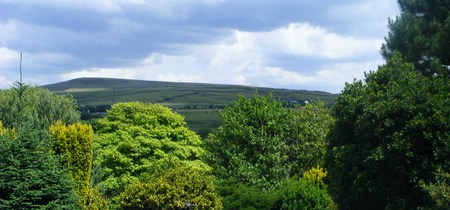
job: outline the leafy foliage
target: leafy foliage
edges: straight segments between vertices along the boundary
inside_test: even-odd
[[[427,184],[423,181],[420,182],[420,186],[429,194],[434,202],[434,205],[435,209],[447,209],[450,205],[450,173],[446,172],[445,173],[442,169],[438,169],[434,174],[435,175],[435,179],[431,181],[431,182]]]
[[[318,166],[316,167],[314,167],[304,173],[303,178],[305,180],[313,182],[316,185],[322,188],[326,188],[324,187],[326,186],[323,180],[327,175],[327,172],[322,168]]]
[[[31,209],[35,208],[56,209],[72,209],[76,202],[77,198],[73,190],[74,186],[67,170],[62,167],[59,158],[50,152],[51,144],[50,137],[47,131],[32,128],[28,125],[24,125],[22,129],[17,134],[16,138],[14,139],[7,135],[0,135],[0,209]]]
[[[67,126],[59,121],[49,128],[52,138],[55,143],[54,150],[56,154],[62,155],[63,159],[63,165],[68,165],[72,177],[75,181],[78,192],[81,197],[86,196],[82,193],[87,193],[89,189],[89,183],[91,174],[93,151],[93,130],[89,125],[85,125],[78,123]]]
[[[218,184],[218,190],[223,199],[223,208],[227,210],[227,209],[260,210],[267,210],[274,209],[275,203],[279,198],[278,194],[276,190],[261,190],[259,187],[238,182],[231,177],[231,178],[225,180],[221,180]]]
[[[87,210],[108,210],[110,204],[107,198],[101,194],[97,188],[88,188],[83,194],[81,205],[80,205],[82,209]]]
[[[48,129],[49,126],[56,123],[57,121],[61,121],[65,123],[71,123],[78,122],[80,118],[76,101],[69,95],[58,95],[40,87],[31,87],[20,83],[14,87],[7,90],[0,91],[0,119],[6,128],[20,127],[23,124],[33,124],[39,126],[40,129]]]
[[[440,168],[448,172],[450,165],[450,117],[450,87],[446,78],[428,78],[416,72],[413,65],[403,61],[400,55],[396,54],[375,72],[366,75],[365,84],[359,81],[347,85],[337,100],[334,109],[336,122],[332,130],[328,151],[327,170],[330,176],[330,188],[335,196],[340,208],[347,209],[410,209],[430,205],[430,198],[419,186],[420,179],[427,183],[433,179],[433,172]]]
[[[206,142],[207,149],[211,152],[208,159],[211,165],[214,167],[216,176],[223,178],[233,177],[242,183],[254,184],[265,187],[270,187],[287,176],[287,171],[284,167],[287,159],[286,150],[286,146],[283,135],[285,129],[284,124],[287,114],[283,107],[281,102],[273,99],[271,95],[264,97],[260,97],[256,94],[250,99],[241,96],[221,113],[221,126],[215,133],[209,136]]]
[[[207,160],[214,169],[215,175],[226,180],[232,176],[236,181],[261,187],[267,189],[273,188],[280,181],[289,177],[301,175],[310,168],[324,163],[323,156],[326,150],[326,136],[333,121],[332,117],[322,102],[316,105],[311,104],[302,109],[293,109],[287,110],[283,108],[282,103],[271,96],[259,96],[256,92],[253,97],[249,99],[242,96],[225,109],[221,114],[222,121],[220,128],[208,137],[205,142],[205,146],[209,152]]]
[[[95,158],[93,167],[101,169],[97,175],[92,177],[100,190],[108,196],[113,197],[112,203],[114,203],[114,197],[118,196],[128,185],[140,179],[145,174],[151,173],[157,170],[163,170],[179,164],[184,164],[202,170],[211,170],[208,166],[200,160],[205,151],[200,147],[202,143],[198,135],[188,129],[182,116],[173,112],[168,108],[161,105],[140,103],[141,102],[132,102],[115,104],[104,119],[99,120],[97,125],[98,131],[94,143]]]
[[[221,201],[215,190],[215,188],[211,177],[205,175],[199,170],[195,168],[187,166],[177,166],[149,176],[150,180],[142,182],[138,181],[128,186],[125,191],[121,194],[119,199],[122,209],[185,209],[185,205],[188,203],[192,204],[194,209],[221,209],[222,207]]]
[[[311,168],[325,165],[324,164],[324,159],[326,151],[326,147],[328,143],[327,136],[334,121],[329,109],[325,107],[324,102],[320,102],[315,105],[311,103],[307,105],[302,109],[293,109],[289,110],[286,125],[287,125],[285,133],[285,140],[287,147],[288,160],[287,160],[291,178],[292,176],[300,176]]]
[[[398,0],[401,10],[401,15],[394,20],[389,20],[389,25],[390,31],[385,43],[381,49],[382,55],[387,59],[391,58],[396,50],[400,52],[404,56],[406,61],[413,62],[418,71],[429,77],[435,73],[450,77],[450,50],[448,46],[450,46],[450,12],[450,3],[446,0],[426,0],[420,1],[402,0]]]
[[[297,180],[291,179],[284,183],[279,191],[279,200],[276,205],[276,209],[288,209],[292,210],[303,209],[305,210],[310,209],[330,209],[333,204],[332,200],[330,196],[327,192],[325,188],[322,188],[315,183],[314,181],[301,179]]]

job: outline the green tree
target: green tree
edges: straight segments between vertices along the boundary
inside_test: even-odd
[[[222,209],[222,204],[220,198],[217,194],[211,177],[205,174],[200,170],[193,167],[180,165],[149,176],[150,180],[141,182],[139,181],[127,186],[125,190],[120,196],[119,200],[120,200],[121,209],[186,209],[185,206],[191,204],[193,209]]]
[[[30,87],[21,83],[17,83],[15,86],[7,90],[0,91],[0,119],[7,128],[19,127],[23,124],[32,124],[37,125],[39,129],[48,129],[50,125],[54,124],[58,121],[62,121],[64,123],[74,123],[80,121],[80,115],[78,111],[78,106],[74,98],[70,95],[58,95],[40,87]]]
[[[270,95],[261,97],[256,93],[251,99],[241,96],[229,106],[220,114],[221,118],[221,125],[213,134],[209,135],[205,142],[206,147],[209,152],[208,161],[213,168],[216,176],[225,179],[233,177],[239,182],[258,186],[264,188],[273,188],[277,182],[287,177],[289,172],[285,166],[288,158],[286,152],[287,146],[284,139],[285,125],[287,114],[280,101],[276,100]]]
[[[448,172],[450,168],[450,105],[450,87],[447,79],[442,77],[428,78],[416,72],[413,64],[404,62],[397,52],[385,65],[379,67],[377,71],[366,74],[365,84],[360,80],[347,85],[336,101],[334,112],[336,121],[331,133],[326,167],[329,174],[330,189],[341,209],[415,209],[422,206],[431,205],[430,197],[420,186],[421,181],[428,183],[434,179],[434,172],[439,168]]]
[[[52,138],[55,143],[54,148],[55,153],[62,156],[62,164],[68,166],[70,170],[72,178],[74,179],[78,193],[82,198],[89,193],[89,185],[92,167],[93,149],[93,130],[91,126],[78,123],[67,126],[59,121],[55,124],[50,126],[49,130]]]
[[[274,99],[271,95],[265,96],[260,96],[256,93],[251,99],[241,96],[221,113],[221,126],[205,140],[205,148],[209,151],[206,160],[214,169],[215,176],[225,179],[232,178],[239,182],[252,185],[257,185],[261,188],[269,189],[275,187],[277,183],[284,179],[295,176],[301,177],[304,172],[313,167],[324,164],[324,155],[326,151],[327,141],[326,137],[333,122],[330,112],[322,103],[310,104],[303,108],[291,109],[283,108],[281,101]]]
[[[98,130],[94,142],[94,172],[99,168],[99,173],[92,177],[94,184],[98,186],[101,192],[110,197],[113,205],[117,205],[115,198],[130,184],[141,179],[146,174],[161,170],[167,169],[179,164],[191,166],[200,170],[210,170],[210,167],[200,160],[205,151],[201,147],[202,142],[198,135],[194,132],[188,129],[182,116],[161,105],[136,102],[120,103],[114,105],[108,112],[105,118],[99,120],[97,126]]]
[[[383,56],[387,59],[391,58],[394,54],[395,50],[399,51],[404,57],[407,62],[412,62],[418,71],[425,75],[430,76],[435,73],[450,77],[450,48],[447,46],[450,46],[450,2],[447,0],[398,0],[402,14],[394,20],[389,20],[389,25],[390,31],[388,35],[385,39],[386,43],[382,45],[381,52]]]
[[[73,183],[69,176],[69,172],[61,166],[59,158],[50,152],[51,144],[51,140],[47,131],[33,128],[30,125],[26,124],[16,133],[16,137],[12,139],[10,135],[0,135],[0,209],[32,209],[36,208],[43,209],[72,209],[77,201]]]
[[[324,102],[320,102],[315,104],[310,103],[301,109],[291,109],[288,113],[288,119],[286,123],[285,142],[287,146],[288,164],[289,166],[290,176],[300,176],[310,168],[324,165],[324,159],[328,142],[327,136],[334,121],[329,109],[325,107]]]

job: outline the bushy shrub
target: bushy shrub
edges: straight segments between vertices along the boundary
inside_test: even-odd
[[[62,164],[67,165],[75,182],[77,190],[79,196],[83,197],[88,196],[84,194],[90,192],[89,183],[91,175],[93,152],[93,130],[89,125],[85,125],[78,123],[67,126],[59,121],[55,124],[50,126],[49,130],[54,142],[54,149],[55,153],[62,156]]]
[[[326,189],[319,186],[312,180],[307,180],[301,179],[297,180],[293,179],[290,179],[283,184],[280,189],[278,193],[279,199],[275,205],[276,209],[281,209],[298,210],[302,209],[306,210],[313,209],[328,209],[332,208],[333,204],[332,200]]]
[[[197,169],[187,166],[178,166],[173,168],[165,170],[155,174],[149,175],[150,176],[148,181],[137,181],[126,187],[125,191],[119,196],[120,205],[121,209],[185,209],[186,204],[190,203],[194,209],[221,209],[222,205],[221,201],[215,190],[215,188],[211,177],[203,174]]]
[[[116,206],[118,204],[116,198],[127,186],[136,181],[141,180],[141,178],[158,170],[163,170],[181,164],[188,165],[200,170],[210,170],[209,166],[200,160],[205,151],[201,146],[202,142],[199,136],[188,128],[182,116],[161,105],[136,102],[119,103],[112,106],[105,118],[99,120],[97,126],[98,129],[94,141],[94,151],[95,155],[94,163],[93,184],[98,187],[100,191],[110,198],[111,203]]]
[[[274,203],[278,200],[278,196],[277,191],[273,190],[262,190],[258,187],[236,182],[233,178],[229,178],[231,179],[224,180],[218,183],[218,190],[223,199],[223,208],[226,210],[238,209],[249,210],[267,210],[274,209]]]
[[[107,198],[100,193],[98,189],[94,188],[89,188],[84,192],[83,193],[83,197],[81,198],[81,202],[80,207],[84,210],[108,210],[110,204]]]

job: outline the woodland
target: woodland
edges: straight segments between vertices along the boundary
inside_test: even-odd
[[[261,95],[256,91],[251,97],[241,95],[219,112],[220,125],[203,138],[188,127],[184,117],[164,105],[144,102],[119,102],[111,106],[104,117],[95,122],[81,120],[80,107],[71,94],[57,94],[46,89],[17,82],[10,89],[0,90],[0,209],[450,209],[450,3],[446,1],[422,1],[398,0],[402,13],[394,20],[389,20],[389,32],[380,51],[386,62],[374,71],[366,72],[364,79],[347,83],[330,108],[321,101],[289,108],[271,94]]]

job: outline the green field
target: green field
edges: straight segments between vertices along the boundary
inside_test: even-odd
[[[319,91],[294,90],[232,85],[203,84],[199,83],[185,83],[163,82],[134,80],[99,78],[82,78],[44,86],[43,87],[60,94],[72,94],[81,107],[88,106],[111,105],[120,102],[138,101],[152,103],[157,103],[165,105],[185,116],[186,121],[191,128],[203,136],[213,128],[219,127],[219,116],[217,110],[229,104],[240,95],[249,96],[253,95],[257,90],[260,95],[267,95],[270,91],[274,97],[286,103],[302,104],[306,100],[315,101],[320,100],[331,106],[337,95]]]

